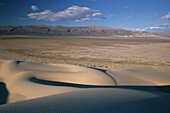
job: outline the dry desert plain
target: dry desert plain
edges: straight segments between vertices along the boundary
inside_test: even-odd
[[[85,37],[87,36],[75,37],[30,37],[32,36],[24,37],[5,37],[1,36],[0,41],[0,86],[1,90],[0,99],[0,113],[19,113],[23,112],[28,113],[32,112],[41,113],[90,113],[169,113],[170,109],[170,49],[170,39],[140,38],[125,38],[103,37]]]
[[[81,65],[91,67],[107,68],[122,67],[131,67],[136,66],[134,67],[161,68],[170,68],[170,40],[166,39],[132,38],[129,39],[125,38],[100,37],[73,37],[56,37],[43,39],[43,38],[29,38],[21,39],[17,38],[13,39],[6,39],[0,38],[0,54],[1,52],[0,58],[2,59],[17,60],[38,63],[59,63]]]

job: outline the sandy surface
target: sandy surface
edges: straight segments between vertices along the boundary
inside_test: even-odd
[[[120,69],[104,70],[73,65],[63,64],[41,64],[8,60],[1,60],[0,76],[1,86],[2,91],[3,89],[3,94],[1,94],[1,98],[3,97],[4,104],[1,102],[0,108],[0,112],[4,113],[19,112],[45,112],[73,112],[71,113],[80,112],[89,112],[87,113],[96,112],[129,112],[159,112],[163,110],[165,113],[169,110],[170,100],[170,86],[170,77],[169,75],[170,71],[160,71],[152,69],[147,70],[143,68],[132,68]],[[134,110],[132,106],[135,106]]]
[[[101,39],[92,38],[88,39],[80,38],[81,39],[73,38],[60,38],[56,39],[0,39],[0,113],[31,113],[29,112],[37,113],[54,113],[58,112],[71,113],[124,113],[128,112],[133,113],[169,113],[170,109],[170,51],[169,53],[170,45],[170,41],[163,39],[105,39],[101,38]]]
[[[62,87],[55,85],[56,80],[58,84],[62,83],[79,84],[89,85],[108,86],[112,86],[115,84],[114,80],[110,77],[103,73],[99,71],[84,67],[71,65],[57,64],[51,64],[51,65],[28,63],[16,61],[7,61],[1,65],[0,74],[3,82],[5,82],[9,91],[9,94],[11,94],[8,99],[8,103],[17,101],[19,95],[21,95],[21,100],[24,96],[24,100],[27,99],[31,99],[49,95],[61,93],[69,91],[74,91],[74,88],[70,88]],[[17,99],[15,99],[15,94],[17,97]]]
[[[114,38],[110,39],[103,37],[98,39],[96,38],[84,39],[89,37],[81,38],[64,38],[59,38],[53,39],[0,39],[0,54],[1,52],[0,59],[17,60],[30,62],[45,63],[54,63],[69,64],[82,65],[90,67],[105,68],[109,68],[109,69],[117,67],[135,67],[156,68],[165,68],[170,69],[170,40],[160,39],[147,39],[143,38],[131,39],[120,39]]]

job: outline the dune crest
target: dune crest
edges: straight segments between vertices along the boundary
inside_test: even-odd
[[[0,94],[0,112],[5,113],[17,113],[23,112],[27,113],[34,112],[40,113],[45,112],[49,112],[53,113],[60,112],[65,112],[76,113],[74,112],[101,113],[106,112],[110,113],[114,112],[118,113],[122,112],[141,113],[148,113],[152,112],[157,113],[163,112],[165,113],[170,110],[169,108],[170,94],[170,88],[169,84],[170,84],[168,72],[154,72],[154,70],[149,71],[141,69],[119,69],[107,70],[109,71],[80,66],[64,64],[42,64],[25,62],[17,61],[7,61],[3,60],[5,61],[0,61],[0,90],[4,90]]]
[[[36,98],[49,95],[56,94],[73,91],[76,90],[81,90],[80,88],[74,87],[69,88],[67,87],[62,86],[58,86],[58,84],[68,84],[66,85],[73,84],[89,85],[102,86],[111,86],[115,85],[114,80],[106,74],[100,71],[92,69],[85,67],[72,65],[60,64],[41,64],[31,63],[16,61],[7,61],[1,65],[0,73],[1,77],[6,83],[7,89],[9,90],[9,94],[8,103],[24,100]]]

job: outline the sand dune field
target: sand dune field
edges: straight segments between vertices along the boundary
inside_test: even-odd
[[[170,109],[170,50],[169,52],[170,42],[168,39],[151,39],[139,38],[129,39],[106,37],[102,38],[86,37],[59,37],[55,39],[53,38],[42,39],[36,38],[6,38],[0,39],[0,113],[169,113]]]
[[[162,112],[165,113],[170,110],[169,105],[170,97],[169,92],[170,94],[170,81],[169,71],[148,70],[140,68],[126,69],[119,69],[105,70],[67,64],[42,64],[25,62],[10,60],[1,60],[0,77],[1,83],[6,85],[1,85],[1,89],[5,89],[4,94],[1,94],[1,99],[2,97],[4,102],[0,106],[0,112],[5,113],[12,113],[23,112],[27,113],[32,112],[44,113],[59,112],[69,112],[73,113],[78,112],[89,112],[87,113],[97,112],[101,113],[106,112],[110,113],[113,112],[138,112],[140,113],[145,112],[152,113],[150,112],[158,113]]]

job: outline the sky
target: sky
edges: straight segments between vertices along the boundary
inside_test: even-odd
[[[0,0],[0,26],[19,25],[50,25],[54,26],[58,25],[65,26],[86,26],[91,25],[102,26],[106,26],[114,28],[119,28],[145,32],[166,32],[170,33],[170,0]]]

